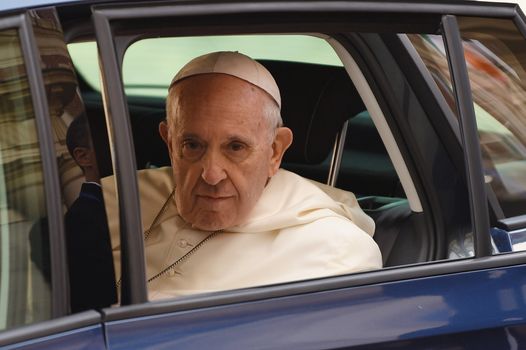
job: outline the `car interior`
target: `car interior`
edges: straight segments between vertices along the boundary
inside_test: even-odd
[[[282,116],[285,125],[292,129],[295,140],[283,159],[282,167],[305,177],[326,184],[331,167],[338,166],[336,187],[355,193],[363,210],[375,220],[376,226],[374,238],[380,247],[385,267],[422,262],[427,260],[426,237],[422,235],[425,225],[422,214],[412,212],[403,191],[398,177],[376,128],[344,67],[310,63],[262,59],[261,63],[271,72],[280,88],[282,99]],[[170,166],[170,162],[166,148],[158,133],[158,125],[165,117],[164,99],[146,96],[128,95],[128,107],[134,142],[137,170],[154,167]],[[91,129],[101,176],[112,175],[111,161],[104,118],[104,111],[101,94],[93,88],[78,74],[80,87]],[[346,122],[348,126],[340,164],[332,164],[335,143]]]

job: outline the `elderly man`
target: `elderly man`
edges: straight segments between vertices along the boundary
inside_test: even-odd
[[[167,120],[160,125],[160,133],[168,148],[173,167],[140,171],[138,175],[143,215],[145,249],[149,298],[156,299],[201,292],[222,290],[293,281],[381,268],[381,253],[372,238],[374,223],[361,210],[352,194],[315,183],[279,168],[283,154],[292,142],[292,130],[282,126],[280,111],[281,100],[278,88],[272,76],[262,65],[242,54],[231,52],[216,52],[196,58],[188,63],[173,79],[167,101]],[[117,276],[120,276],[118,230],[113,222],[112,237]],[[109,189],[104,196],[111,197],[114,193]],[[110,218],[118,217],[109,213]]]

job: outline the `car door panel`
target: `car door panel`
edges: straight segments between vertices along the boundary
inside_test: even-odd
[[[38,337],[24,342],[20,342],[12,345],[6,346],[6,349],[13,349],[28,350],[37,349],[41,350],[64,349],[105,349],[105,344],[102,326],[99,324],[90,327],[78,328],[62,333],[58,333],[39,338]]]
[[[77,314],[63,317],[43,322],[37,322],[33,324],[16,328],[0,333],[0,348],[13,349],[64,349],[68,348],[77,349],[105,349],[105,343],[104,331],[101,320],[101,313],[94,311],[88,311]]]
[[[246,302],[177,311],[185,307],[185,301],[171,307],[174,311],[170,312],[170,302],[165,302],[162,314],[151,314],[157,306],[145,304],[141,311],[135,310],[133,318],[127,319],[122,316],[125,310],[108,310],[106,326],[108,333],[108,346],[112,349],[169,347],[178,348],[207,349],[212,343],[216,349],[248,348],[253,349],[331,349],[382,344],[382,348],[396,348],[400,345],[417,347],[424,344],[435,349],[447,349],[452,347],[464,349],[476,349],[481,339],[508,334],[520,344],[526,344],[526,338],[522,332],[526,325],[524,317],[526,306],[524,291],[526,287],[525,265],[469,272],[318,292]],[[495,338],[494,344],[501,344],[504,338],[500,339]],[[448,342],[442,342],[442,336],[448,336]],[[192,299],[188,299],[187,305],[192,304]]]

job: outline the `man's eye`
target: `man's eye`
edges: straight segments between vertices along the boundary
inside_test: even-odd
[[[226,149],[226,153],[228,157],[232,160],[236,162],[238,162],[242,161],[247,158],[250,153],[250,147],[246,144],[242,142],[235,141],[227,144]]]
[[[194,150],[200,148],[200,144],[198,142],[192,141],[185,141],[183,144],[183,149]]]
[[[236,152],[241,151],[246,149],[244,148],[246,148],[244,144],[238,142],[234,142],[230,144],[229,147],[230,150]]]
[[[185,140],[182,144],[182,154],[183,158],[194,159],[199,158],[201,155],[203,151],[204,147],[200,142],[193,140]]]

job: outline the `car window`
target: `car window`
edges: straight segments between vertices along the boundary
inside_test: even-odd
[[[224,36],[212,36],[144,39],[134,43],[127,49],[123,63],[123,78],[126,92],[131,101],[129,105],[134,136],[138,169],[169,165],[167,156],[161,158],[161,154],[166,154],[165,145],[158,142],[157,123],[164,118],[164,104],[158,104],[159,109],[138,108],[139,100],[135,100],[134,96],[166,96],[171,79],[183,65],[193,58],[214,51],[237,51],[250,56],[263,63],[274,75],[282,94],[285,124],[294,130],[295,141],[285,156],[283,167],[319,182],[327,183],[337,134],[347,119],[353,126],[347,129],[344,156],[334,185],[342,189],[354,191],[360,195],[375,195],[395,197],[404,196],[395,171],[375,127],[360,98],[353,88],[340,60],[328,43],[324,39],[306,35],[228,35]],[[303,87],[298,83],[301,77],[311,75],[311,87]],[[336,115],[341,114],[343,119],[332,122],[324,116],[330,113]],[[309,125],[306,121],[308,114],[319,113],[311,121],[320,124]],[[144,70],[144,62],[157,61],[152,69]],[[77,60],[74,53],[73,58],[78,68],[83,65],[83,60]],[[70,44],[69,49],[75,52],[77,44]],[[378,178],[390,179],[379,184]],[[335,123],[327,129],[326,123]],[[146,131],[153,135],[146,137]]]
[[[459,21],[472,91],[485,173],[486,182],[490,184],[505,217],[512,217],[526,214],[526,178],[524,174],[526,170],[526,119],[523,109],[523,105],[526,98],[524,59],[526,52],[523,44],[524,39],[513,23],[507,20],[491,19],[460,18]],[[410,35],[412,42],[432,74],[438,86],[451,107],[454,103],[452,96],[451,85],[442,37],[431,35],[422,36]]]
[[[166,169],[171,165],[167,148],[159,134],[159,123],[166,118],[165,99],[171,79],[180,68],[191,59],[211,51],[237,51],[255,58],[272,73],[280,89],[282,101],[282,115],[285,125],[294,130],[294,143],[285,155],[282,167],[321,184],[327,183],[332,163],[334,146],[343,124],[350,120],[354,134],[370,135],[357,142],[348,141],[343,157],[342,166],[338,168],[338,180],[332,184],[341,188],[340,199],[355,204],[354,195],[346,191],[355,191],[359,197],[368,197],[367,209],[375,209],[389,202],[375,200],[378,195],[402,200],[405,196],[391,162],[361,99],[333,48],[324,39],[307,35],[229,35],[225,36],[185,37],[143,39],[132,44],[125,52],[122,72],[134,142],[142,216],[143,231],[147,260],[152,260],[152,249],[158,245],[160,225],[174,214],[164,209],[173,201],[169,195],[173,186],[170,173]],[[198,237],[185,236],[184,229],[179,240],[164,247],[176,254],[190,249],[193,260],[193,246],[201,247]],[[116,203],[110,200],[106,205],[114,249],[118,249],[119,218]],[[80,75],[87,80],[86,71],[81,68],[87,61],[78,52],[90,48],[88,43],[75,43],[68,46]],[[154,271],[147,263],[148,287],[179,274],[180,269]],[[96,102],[87,97],[85,101],[88,115],[99,118],[104,116],[100,101]],[[114,199],[114,182],[103,178],[104,195]],[[215,239],[211,237],[194,255],[206,254],[210,246],[215,246]],[[120,260],[115,259],[116,283],[120,289]],[[182,292],[176,284],[173,289],[174,295]],[[145,69],[145,63],[154,61],[158,63]],[[232,284],[232,288],[240,288],[242,284]],[[352,133],[346,138],[353,139]],[[306,76],[310,82],[304,83]],[[111,175],[110,171],[102,176]],[[368,172],[370,166],[374,171]]]
[[[434,166],[447,167],[448,172],[457,171],[445,154],[444,147],[426,118],[421,117],[426,112],[414,95],[406,94],[406,78],[386,59],[380,66],[372,67],[391,77],[392,72],[397,75],[392,86],[393,94],[400,104],[394,108],[406,112],[407,119],[388,123],[381,110],[371,102],[369,111],[362,100],[364,92],[358,93],[345,68],[331,46],[322,38],[306,35],[218,35],[210,36],[142,39],[131,44],[126,50],[122,59],[122,83],[125,91],[135,154],[142,214],[143,243],[150,246],[156,244],[154,231],[161,225],[166,206],[172,203],[173,181],[169,172],[170,160],[166,146],[158,134],[159,124],[166,118],[165,99],[170,81],[179,68],[191,58],[216,50],[238,51],[254,57],[273,74],[283,95],[283,113],[285,124],[294,130],[294,144],[284,157],[282,167],[319,183],[327,183],[346,191],[354,192],[362,206],[376,222],[377,237],[384,237],[382,245],[387,248],[385,266],[403,265],[447,257],[448,249],[444,237],[457,235],[464,239],[469,226],[469,205],[467,201],[458,205],[457,214],[450,212],[435,214],[438,221],[443,214],[455,226],[446,233],[432,224],[434,213],[412,205],[404,192],[395,165],[399,166],[416,154],[415,160],[426,156],[426,182],[419,185],[451,186],[451,192],[467,190],[464,185],[457,186],[459,174],[442,183]],[[111,175],[111,156],[106,161],[110,170],[100,174],[108,177],[107,186],[103,183],[104,193],[114,200],[107,208],[113,247],[118,250],[119,217],[115,197],[115,182]],[[89,82],[85,75],[91,75],[97,82],[97,69],[88,70],[81,68],[89,60],[83,50],[94,49],[94,45],[87,43],[74,43],[69,45],[75,65],[83,78]],[[391,145],[396,147],[409,132],[414,132],[410,147],[427,139],[425,147],[410,150],[402,156],[398,150],[398,162],[394,165],[383,143],[391,138]],[[88,114],[103,119],[105,114],[100,96],[95,98],[97,91],[88,89],[84,95]],[[175,276],[181,272],[177,269],[146,271],[149,283],[157,283],[158,277]],[[165,249],[176,251],[202,245],[201,241],[182,238]],[[298,56],[288,52],[297,50],[296,41],[303,43],[303,37],[318,43]],[[382,36],[374,33],[350,33],[349,36],[361,37],[372,42],[383,40]],[[338,146],[342,157],[338,164],[336,180],[330,181],[331,170],[335,170],[334,151]],[[391,128],[396,122],[413,124],[401,136]],[[439,194],[421,187],[419,195],[435,201]],[[147,177],[152,169],[166,171],[162,180]],[[115,259],[117,285],[120,289],[120,259]],[[473,255],[473,249],[468,247],[467,253],[448,256],[462,258]],[[381,139],[374,124],[384,119]],[[387,50],[387,45],[371,55],[383,60],[382,50]],[[447,197],[441,195],[440,205],[448,199],[463,197],[454,195]],[[409,182],[416,171],[405,168]],[[104,124],[95,134],[107,134]],[[162,192],[151,189],[152,185],[165,187]],[[128,41],[116,36],[115,42],[121,39],[120,46]],[[348,127],[347,133],[342,127],[346,122]],[[369,88],[369,98],[375,100]],[[419,169],[421,164],[412,164]],[[461,220],[454,218],[458,214]]]
[[[445,214],[456,226],[445,233],[431,224],[433,214],[419,206],[412,206],[405,193],[395,167],[377,130],[377,118],[387,118],[377,113],[375,123],[362,100],[363,93],[357,93],[343,65],[331,46],[322,38],[306,35],[220,35],[212,36],[143,39],[133,43],[125,51],[122,67],[122,79],[127,101],[137,170],[141,204],[156,202],[159,207],[147,204],[142,211],[142,232],[146,242],[164,214],[163,208],[172,202],[172,197],[150,189],[152,183],[168,188],[173,186],[168,171],[162,181],[147,176],[150,169],[165,169],[171,165],[166,146],[158,134],[159,124],[166,118],[165,101],[167,89],[173,76],[189,59],[214,50],[237,51],[252,56],[270,70],[282,91],[284,123],[294,130],[294,144],[284,157],[282,166],[304,177],[354,193],[362,207],[376,222],[377,239],[388,250],[385,254],[384,266],[394,266],[445,258],[465,258],[473,255],[472,238],[469,233],[468,205],[460,205],[463,214],[449,212]],[[443,145],[418,111],[420,106],[416,100],[414,105],[401,103],[402,109],[408,108],[415,138],[423,139],[428,137],[429,146],[411,150],[431,159],[429,167],[448,165],[448,171],[456,171],[444,155]],[[91,43],[73,43],[68,46],[79,73],[93,88],[98,80],[98,70],[94,67],[93,53],[95,46]],[[115,184],[112,176],[109,146],[104,146],[108,155],[98,166],[109,170],[100,176],[110,178],[103,192],[114,200],[107,208],[113,247],[118,248],[119,217],[115,200]],[[95,118],[105,118],[100,96],[94,98],[97,88],[84,94],[87,113]],[[451,249],[440,240],[451,240],[452,236],[468,243],[462,245],[461,254],[451,254]],[[201,243],[183,238],[174,245],[185,249]],[[399,90],[394,89],[398,99],[404,99],[404,77],[398,77]],[[120,260],[115,258],[116,282],[120,288]],[[332,162],[340,139],[341,161]],[[157,281],[156,271],[147,271],[147,280]],[[435,197],[439,195],[430,190],[419,195]],[[166,273],[178,274],[178,270],[159,270],[164,277]],[[391,70],[391,64],[380,66],[387,75]],[[440,68],[448,73],[448,62],[444,59]],[[391,126],[386,122],[382,137],[386,137]],[[104,124],[95,134],[107,134]],[[335,168],[337,173],[334,181],[330,181],[331,172]],[[436,185],[439,175],[434,176],[429,182]],[[450,185],[454,189],[466,190],[463,186]],[[421,40],[434,36],[413,36]],[[447,81],[443,88],[451,90],[451,85]],[[462,216],[461,221],[454,218],[457,214]],[[404,160],[400,154],[398,164]],[[456,176],[450,181],[458,183]],[[342,128],[347,123],[347,132]]]
[[[2,136],[0,140],[0,308],[0,330],[3,330],[51,318],[51,276],[49,243],[47,234],[47,212],[41,159],[33,106],[29,89],[29,84],[22,54],[19,33],[15,30],[5,30],[0,32],[0,78],[2,82],[0,93],[0,122],[2,126]]]

